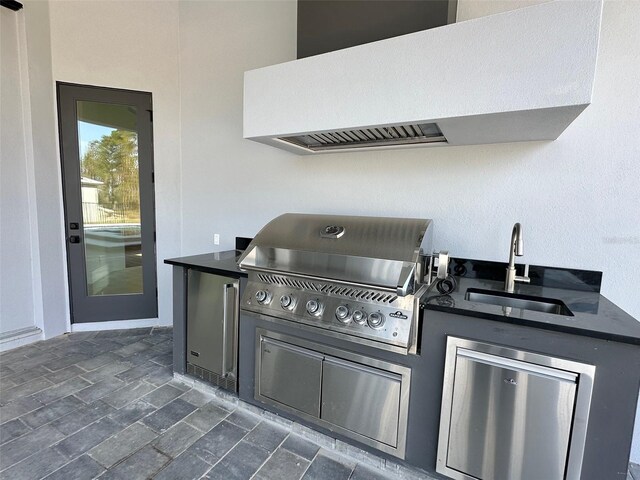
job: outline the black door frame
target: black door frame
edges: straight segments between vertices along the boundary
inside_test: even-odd
[[[158,318],[155,230],[155,210],[152,111],[152,93],[62,82],[56,82],[65,228],[71,319],[71,323],[78,323],[149,318]],[[87,295],[86,264],[84,250],[81,181],[77,120],[77,101],[84,101],[135,106],[137,115],[138,159],[140,186],[140,201],[142,257],[143,294],[136,294],[92,296]],[[80,235],[80,243],[71,243],[70,235]],[[70,231],[70,223],[77,223],[79,228]]]

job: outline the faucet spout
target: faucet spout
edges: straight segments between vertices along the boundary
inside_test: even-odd
[[[511,241],[511,245],[509,261],[510,266],[514,266],[514,256],[523,256],[523,247],[522,228],[520,223],[515,223],[512,230]]]
[[[512,231],[509,256],[509,263],[506,270],[505,287],[506,292],[513,293],[515,289],[515,281],[529,283],[530,280],[528,276],[528,265],[523,276],[517,276],[515,266],[515,256],[523,256],[523,247],[522,228],[520,223],[515,223]]]

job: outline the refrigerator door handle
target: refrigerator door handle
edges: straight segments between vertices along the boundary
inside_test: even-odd
[[[222,358],[222,377],[227,378],[231,372],[231,376],[235,377],[235,361],[232,360],[231,371],[229,371],[227,363],[229,335],[231,333],[233,341],[235,335],[233,332],[235,329],[235,324],[232,328],[233,331],[229,332],[229,319],[230,313],[235,319],[235,287],[234,283],[224,284],[223,303],[223,311]],[[230,292],[234,295],[230,301],[229,296]],[[235,358],[235,352],[232,353]]]

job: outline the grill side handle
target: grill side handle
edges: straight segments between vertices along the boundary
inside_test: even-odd
[[[414,293],[414,312],[409,337],[408,354],[417,354],[419,341],[418,335],[419,333],[419,323],[421,320],[421,311],[420,306],[429,289],[429,286],[424,284]]]
[[[416,263],[403,262],[403,265],[398,279],[397,292],[397,296],[405,296],[409,294],[413,293],[413,291],[416,273]]]

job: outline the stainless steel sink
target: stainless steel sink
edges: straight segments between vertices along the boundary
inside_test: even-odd
[[[538,297],[492,290],[487,290],[470,288],[466,290],[465,299],[469,301],[475,302],[522,309],[567,316],[573,316],[573,314],[563,302],[557,299]]]

